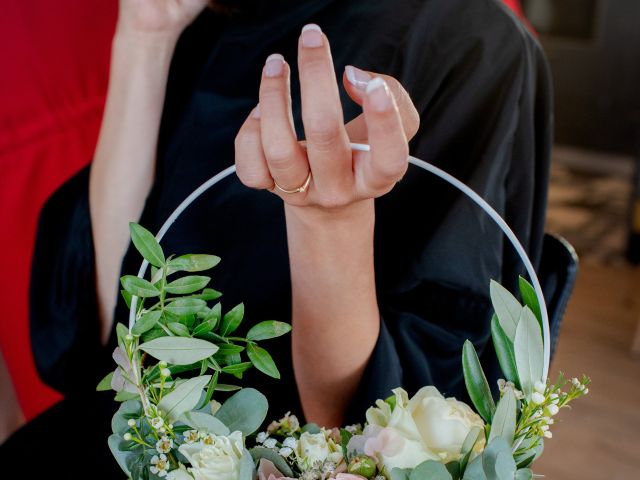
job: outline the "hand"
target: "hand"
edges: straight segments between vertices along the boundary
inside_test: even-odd
[[[119,12],[118,29],[141,34],[168,34],[177,37],[197,16],[207,5],[208,0],[119,0]]]
[[[285,60],[277,54],[269,56],[263,70],[258,106],[253,110],[241,128],[235,140],[237,173],[241,181],[249,187],[269,190],[278,195],[290,206],[334,212],[364,200],[378,197],[387,193],[404,174],[408,165],[408,142],[418,130],[419,116],[406,91],[394,78],[348,67],[343,75],[343,82],[350,97],[363,107],[363,114],[345,125],[328,39],[315,24],[305,27],[299,41],[298,62],[300,75],[302,111],[306,142],[298,142],[293,125],[289,87],[290,70]],[[351,151],[349,141],[371,144],[371,152]],[[310,174],[311,178],[306,191],[286,194],[282,189],[292,191],[304,185]]]

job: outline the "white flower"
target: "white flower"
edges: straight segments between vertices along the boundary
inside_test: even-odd
[[[193,480],[193,478],[187,471],[184,467],[185,466],[181,466],[181,468],[175,469],[168,473],[167,478],[167,480]]]
[[[534,384],[534,390],[539,393],[542,394],[544,394],[546,390],[546,386],[543,382],[539,381],[536,381]]]
[[[160,476],[158,477],[163,477],[167,475],[168,470],[169,466],[166,455],[160,454],[161,456],[155,455],[151,458],[151,462],[152,466],[150,468],[151,473]]]
[[[552,404],[547,407],[547,410],[550,416],[553,416],[557,414],[559,410],[558,406],[554,404]]]
[[[544,437],[549,439],[553,436],[551,431],[545,431],[544,433]]]
[[[164,429],[164,422],[162,418],[160,417],[155,417],[150,420],[150,423],[153,428],[157,431],[163,431]]]
[[[133,427],[136,426],[136,421],[133,419],[129,419],[127,423],[129,427]]]
[[[268,448],[272,449],[276,447],[277,441],[275,438],[268,438],[263,442],[263,446],[266,448]]]
[[[313,434],[305,431],[300,437],[297,448],[297,456],[301,465],[310,465],[317,461],[318,462],[324,462],[331,452],[330,448],[324,433],[321,432]]]
[[[190,444],[197,442],[199,439],[199,432],[196,430],[188,430],[184,432],[184,439],[185,443]]]
[[[156,450],[161,453],[168,453],[173,447],[173,440],[166,436],[163,436],[161,439],[156,442]]]
[[[293,453],[293,449],[290,447],[283,447],[278,451],[279,455],[286,458],[288,457]]]
[[[269,439],[269,434],[266,432],[259,432],[256,437],[256,442],[259,443],[263,444],[268,437]]]
[[[287,437],[283,442],[283,446],[291,448],[296,450],[298,442],[294,437]]]
[[[135,377],[131,363],[127,355],[120,347],[116,347],[113,352],[112,357],[118,366],[114,372],[112,377],[111,384],[112,389],[118,392],[125,390],[124,391],[132,393],[137,393],[137,388],[133,382]]]
[[[171,375],[171,371],[167,368],[162,368],[160,372],[161,377],[165,377],[164,378],[172,376]]]
[[[395,389],[396,404],[392,412],[388,404],[380,400],[376,402],[377,407],[370,408],[367,412],[368,425],[381,427],[375,436],[376,440],[367,440],[369,453],[377,447],[381,453],[382,463],[389,469],[396,468],[413,468],[426,460],[437,460],[446,463],[460,458],[460,451],[465,438],[473,427],[484,427],[483,421],[469,406],[452,398],[444,398],[435,387],[429,386],[419,390],[410,401],[404,389]],[[484,440],[480,440],[475,447],[476,454],[484,448]],[[505,387],[510,386],[507,381]]]
[[[123,439],[126,441],[131,441],[132,437],[132,435],[128,432],[126,432],[125,434],[124,432]]]
[[[244,451],[244,445],[241,431],[236,431],[228,436],[223,436],[211,435],[208,437],[211,441],[210,445],[205,443],[183,444],[178,449],[181,454],[185,456],[191,465],[188,470],[193,476],[195,480],[239,480],[240,460]]]
[[[545,402],[545,399],[544,395],[536,391],[532,394],[531,399],[534,404],[539,405]]]

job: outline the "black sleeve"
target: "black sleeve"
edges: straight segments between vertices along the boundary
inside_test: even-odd
[[[543,235],[552,129],[551,92],[547,66],[538,44],[518,23],[493,2],[472,2],[454,12],[441,11],[418,20],[402,51],[404,66],[399,78],[412,97],[421,115],[421,128],[410,145],[412,155],[436,165],[470,185],[502,215],[515,232],[535,264],[539,258]],[[436,385],[444,395],[467,399],[461,364],[462,343],[469,338],[475,345],[493,389],[500,373],[490,337],[489,280],[497,279],[513,292],[517,290],[517,276],[525,270],[512,247],[486,214],[444,182],[412,166],[393,191],[376,202],[376,277],[382,329],[348,417],[353,421],[378,398],[386,398],[393,387],[402,386],[412,393],[424,385]],[[446,8],[456,9],[457,1],[452,1]]]
[[[86,167],[68,181],[51,196],[42,209],[38,225],[32,267],[30,290],[30,330],[33,353],[37,370],[45,383],[65,394],[95,389],[99,375],[105,371],[109,356],[101,345],[96,300],[94,257],[88,196],[89,167]]]

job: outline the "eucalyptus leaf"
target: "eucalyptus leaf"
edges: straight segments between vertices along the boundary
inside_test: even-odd
[[[514,342],[516,330],[520,316],[522,306],[518,300],[505,288],[493,279],[490,284],[490,295],[494,309],[500,323],[508,338]]]
[[[521,275],[519,278],[519,287],[520,291],[524,304],[530,308],[538,320],[542,327],[542,321],[541,308],[534,287],[524,278]]]
[[[496,458],[495,467],[496,474],[499,480],[513,480],[515,476],[516,472],[516,465],[511,452],[499,452]]]
[[[515,476],[515,480],[531,480],[533,477],[533,473],[531,469],[526,468],[524,469],[520,469],[516,471]]]
[[[120,447],[123,443],[122,436],[117,434],[113,434],[108,437],[108,445],[116,461],[120,467],[127,477],[130,477],[130,472],[128,464],[135,456],[133,453],[121,450]]]
[[[137,320],[132,329],[132,333],[136,335],[141,335],[155,327],[159,320],[163,312],[157,311],[151,311],[146,313],[142,317]]]
[[[131,222],[129,225],[131,237],[132,241],[136,248],[147,261],[152,265],[156,267],[161,267],[164,265],[165,259],[162,249],[153,234],[137,223]]]
[[[139,393],[131,392],[124,390],[117,392],[114,398],[115,401],[119,402],[123,402],[137,399],[139,397]]]
[[[246,388],[239,391],[226,400],[218,411],[215,416],[232,431],[240,430],[246,436],[255,432],[262,424],[266,417],[268,409],[268,403],[266,397],[255,389],[250,388]]]
[[[142,406],[140,400],[130,400],[121,403],[118,409],[112,418],[111,427],[113,432],[121,436],[130,429],[127,423],[129,419],[139,418],[142,414]]]
[[[133,275],[126,275],[121,278],[121,284],[126,291],[133,295],[143,298],[148,298],[160,296],[160,291],[152,284],[146,280]]]
[[[504,378],[512,382],[518,387],[520,386],[515,359],[514,347],[512,341],[507,337],[498,320],[496,315],[493,315],[491,323],[491,333],[494,347]]]
[[[162,398],[158,404],[158,409],[166,414],[170,422],[174,422],[185,413],[191,411],[197,406],[204,388],[208,383],[211,377],[210,374],[189,379],[181,383],[171,392]]]
[[[478,456],[470,462],[464,472],[462,479],[465,480],[488,480],[484,472],[482,464],[482,456]]]
[[[256,368],[270,377],[278,379],[280,378],[280,374],[270,354],[264,349],[253,343],[249,343],[247,346],[247,355]]]
[[[198,272],[208,270],[216,266],[220,262],[220,258],[214,255],[194,254],[187,254],[171,259],[168,263],[168,270],[169,274],[179,271],[192,272]]]
[[[165,305],[164,310],[172,314],[180,316],[195,314],[199,311],[206,307],[206,303],[204,300],[192,298],[178,298]]]
[[[276,452],[272,449],[258,446],[251,449],[250,453],[255,463],[259,463],[260,459],[264,458],[264,459],[272,462],[280,472],[286,477],[293,477],[294,474],[286,460]]]
[[[515,462],[513,459],[510,446],[502,437],[498,437],[489,442],[482,455],[482,467],[486,476],[489,480],[493,479],[500,480],[513,480],[516,469]]]
[[[473,426],[466,436],[461,448],[460,469],[461,472],[464,472],[466,468],[472,453],[473,453],[473,449],[483,433],[483,429],[478,426]]]
[[[159,360],[163,360],[170,364],[177,365],[188,365],[199,361],[209,357],[218,351],[218,346],[202,339],[179,337],[161,337],[139,345],[139,348]]]
[[[112,378],[114,373],[113,371],[109,373],[99,382],[99,383],[96,388],[96,391],[107,391],[112,389],[111,384]]]
[[[463,347],[463,353],[462,360],[464,377],[467,390],[472,401],[478,412],[487,423],[491,423],[492,418],[495,410],[495,404],[488,384],[486,378],[479,361],[475,348],[469,340],[466,340]]]
[[[166,285],[165,289],[168,293],[175,294],[189,294],[203,289],[210,281],[210,277],[204,276],[197,276],[186,276],[175,280]]]
[[[252,457],[249,452],[245,449],[240,460],[239,476],[239,480],[253,480],[255,473],[255,468]]]
[[[191,411],[183,414],[179,420],[194,429],[217,435],[226,436],[230,434],[229,428],[217,418],[212,415],[201,412]]]
[[[224,315],[221,326],[220,333],[221,335],[226,336],[235,331],[241,323],[244,315],[244,304],[240,303],[231,310]]]
[[[516,428],[517,402],[516,397],[512,388],[506,388],[504,393],[497,406],[491,426],[488,442],[491,443],[495,438],[502,437],[510,446],[513,442]]]
[[[167,326],[173,333],[181,337],[189,337],[190,333],[188,327],[181,323],[177,322],[172,322],[167,325]]]
[[[246,335],[247,340],[256,341],[264,340],[278,337],[288,333],[291,331],[291,325],[283,322],[268,320],[270,321],[263,321],[253,326]]]
[[[543,341],[540,326],[532,311],[527,307],[525,307],[517,329],[514,345],[516,364],[522,390],[527,398],[530,399],[536,381],[542,381],[543,369],[544,364],[543,355]]]
[[[396,468],[398,467],[391,469],[391,480],[409,480],[411,472],[411,469],[405,468],[406,469]]]
[[[442,463],[432,460],[427,460],[416,467],[409,476],[409,480],[423,480],[427,479],[432,480],[452,480],[452,476],[447,469]]]

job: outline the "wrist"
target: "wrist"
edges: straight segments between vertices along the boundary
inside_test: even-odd
[[[312,232],[317,231],[327,231],[338,229],[342,230],[345,229],[354,233],[362,231],[372,231],[375,221],[375,211],[373,198],[355,202],[347,206],[333,209],[325,209],[320,207],[310,206],[299,207],[291,205],[285,203],[285,211],[288,223]]]
[[[113,47],[115,51],[121,50],[132,53],[140,53],[152,55],[164,54],[170,57],[175,47],[180,35],[180,31],[167,30],[149,31],[139,30],[123,24],[119,22],[113,39]]]

